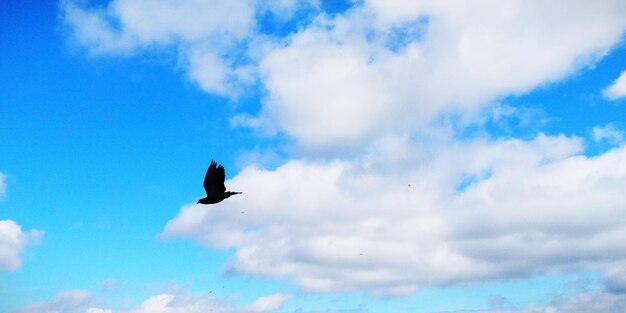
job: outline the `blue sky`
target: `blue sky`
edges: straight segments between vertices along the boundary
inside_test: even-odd
[[[413,1],[181,1],[8,1],[0,3],[0,309],[4,312],[328,312],[573,312],[620,312],[626,310],[626,148],[624,144],[626,124],[626,7],[622,1],[568,1],[545,3],[522,1],[443,2]],[[212,158],[227,168],[227,187],[244,193],[212,206],[196,205],[205,171]]]

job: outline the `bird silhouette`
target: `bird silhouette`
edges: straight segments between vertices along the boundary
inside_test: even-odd
[[[225,170],[223,166],[218,164],[212,160],[208,169],[206,173],[203,185],[207,196],[203,198],[199,199],[197,203],[204,204],[214,204],[220,202],[225,199],[233,195],[237,194],[241,194],[242,192],[227,191],[224,184],[225,178]]]

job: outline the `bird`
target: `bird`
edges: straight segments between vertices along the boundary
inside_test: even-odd
[[[213,160],[212,160],[207,170],[204,181],[203,185],[207,196],[198,200],[197,204],[205,204],[205,205],[218,203],[231,196],[236,194],[240,194],[243,192],[227,191],[224,184],[225,178],[225,170],[223,166],[218,164]]]

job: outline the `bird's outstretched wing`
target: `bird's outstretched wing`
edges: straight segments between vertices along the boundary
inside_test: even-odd
[[[211,161],[210,165],[206,173],[204,181],[204,188],[208,198],[219,198],[226,190],[224,183],[225,179],[225,170],[222,165],[218,165],[215,161]]]

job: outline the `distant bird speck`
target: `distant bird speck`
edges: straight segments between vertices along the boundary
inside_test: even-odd
[[[237,194],[241,194],[243,192],[226,191],[226,188],[224,184],[225,178],[225,170],[223,166],[218,164],[212,160],[208,169],[206,173],[203,185],[207,196],[203,198],[199,199],[197,203],[204,204],[214,204],[220,202],[225,199],[233,195]]]

